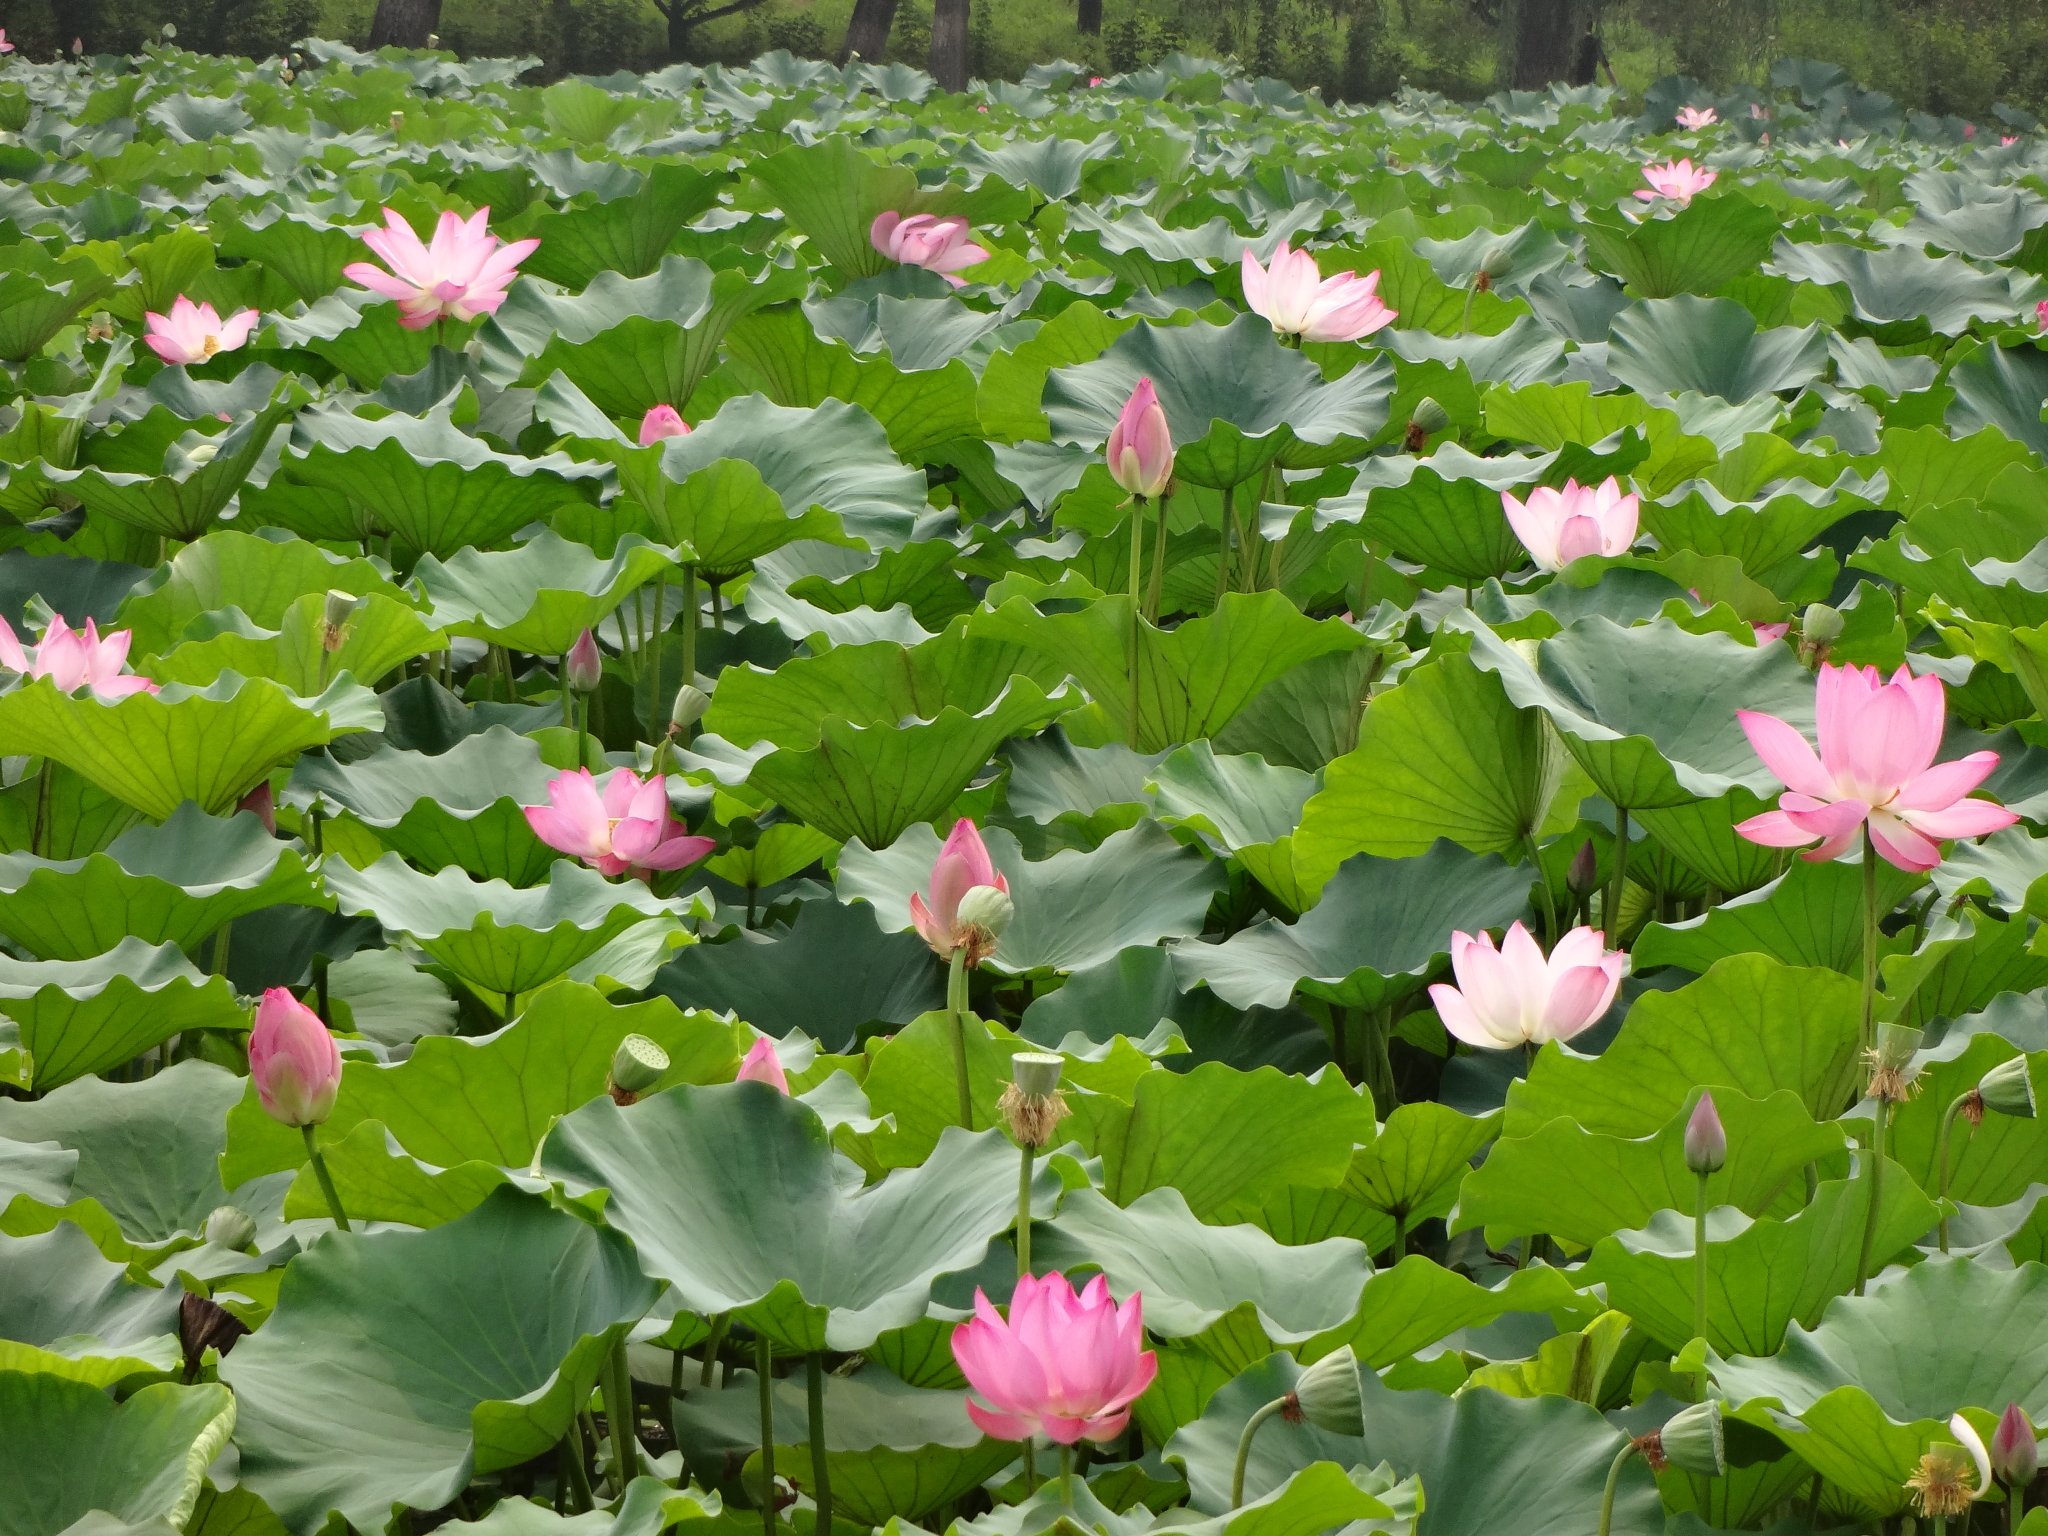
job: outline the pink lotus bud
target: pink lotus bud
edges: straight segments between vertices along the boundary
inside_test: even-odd
[[[0,54],[10,53],[16,50],[14,45],[6,40],[5,29],[0,29]]]
[[[965,280],[955,273],[989,259],[989,250],[970,240],[971,230],[968,220],[958,217],[941,218],[931,214],[904,215],[892,210],[879,214],[870,226],[870,242],[878,252],[903,265],[922,267],[939,275],[956,288],[965,286]]]
[[[1989,1450],[1991,1466],[1998,1479],[2012,1489],[2032,1483],[2039,1467],[2039,1454],[2035,1430],[2026,1412],[2016,1403],[2010,1403],[1995,1428]]]
[[[1166,416],[1150,377],[1140,378],[1109,436],[1105,452],[1111,476],[1122,489],[1133,496],[1156,497],[1170,484],[1174,460],[1174,448]]]
[[[592,630],[585,628],[566,656],[566,673],[569,686],[578,692],[587,694],[596,691],[602,676],[602,656]]]
[[[2018,142],[2018,135],[2010,135],[2008,136],[2001,136],[2001,147],[2010,147]]]
[[[1697,1174],[1711,1174],[1725,1165],[1728,1151],[1726,1135],[1710,1091],[1703,1093],[1687,1123],[1683,1142],[1685,1159],[1689,1169]]]
[[[950,959],[956,949],[966,948],[970,965],[978,962],[992,952],[1000,935],[977,925],[961,911],[964,898],[977,887],[991,887],[1007,896],[1006,877],[996,871],[973,821],[963,818],[954,825],[931,871],[929,905],[922,893],[913,893],[909,902],[915,928],[941,959]]]
[[[263,993],[248,1046],[250,1070],[263,1109],[282,1124],[294,1127],[322,1124],[331,1114],[341,1081],[342,1063],[336,1042],[316,1014],[298,1001],[288,989],[274,986]]]
[[[691,429],[672,405],[659,404],[646,411],[639,429],[639,444],[644,447],[666,438],[688,434]]]
[[[1751,625],[1756,642],[1759,646],[1776,643],[1783,640],[1790,631],[1790,621],[1778,622],[1752,621]]]
[[[270,835],[275,836],[277,831],[272,787],[269,780],[265,779],[243,797],[237,807],[238,811],[247,811],[256,815]]]
[[[789,1083],[773,1041],[765,1036],[756,1040],[745,1058],[736,1076],[736,1081],[752,1081],[768,1084],[785,1095],[790,1093]]]
[[[975,1300],[976,1316],[956,1331],[951,1342],[955,1358],[975,1393],[966,1402],[967,1413],[986,1435],[1011,1442],[1040,1437],[1069,1446],[1084,1438],[1103,1445],[1124,1432],[1132,1405],[1158,1373],[1156,1354],[1143,1348],[1142,1294],[1136,1292],[1120,1307],[1111,1299],[1105,1277],[1097,1273],[1077,1297],[1065,1275],[1055,1272],[1042,1278],[1027,1274],[1017,1281],[1006,1320],[978,1288]]]
[[[2044,331],[2048,331],[2048,300],[2037,302],[2036,313],[2038,326]]]
[[[1976,135],[1976,128],[1974,124],[1970,123],[1965,123],[1963,137],[1967,140],[1973,140]]]

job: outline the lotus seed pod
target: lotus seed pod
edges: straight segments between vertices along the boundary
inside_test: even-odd
[[[1358,1360],[1348,1344],[1309,1367],[1298,1380],[1290,1396],[1292,1408],[1313,1427],[1332,1434],[1355,1437],[1363,1435],[1362,1392]]]
[[[1023,1147],[1040,1150],[1051,1142],[1056,1126],[1072,1112],[1058,1087],[1064,1058],[1054,1053],[1022,1052],[1012,1057],[1013,1081],[1004,1089],[997,1106],[1012,1134]]]
[[[2027,1057],[2022,1054],[1991,1068],[1980,1081],[1977,1092],[1985,1108],[2013,1117],[2030,1119],[2036,1116],[2037,1108]]]
[[[1023,1052],[1012,1056],[1011,1061],[1014,1082],[1021,1092],[1034,1098],[1047,1098],[1059,1088],[1065,1058],[1055,1053]]]
[[[1424,397],[1412,408],[1410,420],[1412,425],[1425,435],[1432,435],[1446,430],[1451,423],[1447,410],[1431,397]]]
[[[233,1250],[245,1250],[254,1239],[257,1228],[254,1218],[247,1212],[235,1206],[224,1205],[213,1210],[207,1218],[204,1229],[205,1241],[210,1244]]]
[[[670,1058],[664,1049],[651,1039],[637,1033],[627,1035],[620,1043],[613,1056],[611,1066],[611,1082],[614,1090],[635,1096],[652,1087],[669,1068]]]
[[[2022,1487],[2032,1482],[2038,1470],[2039,1454],[2035,1430],[2026,1412],[2016,1403],[2010,1403],[1996,1426],[1989,1448],[1990,1461],[1995,1475],[2009,1487]]]
[[[1704,1091],[1688,1122],[1684,1135],[1684,1153],[1687,1167],[1696,1174],[1712,1174],[1725,1165],[1728,1151],[1726,1135],[1711,1093]]]
[[[1825,604],[1816,602],[1808,606],[1801,620],[1801,635],[1808,644],[1818,646],[1830,644],[1842,633],[1845,626],[1844,616],[1836,609]]]
[[[671,725],[678,730],[686,729],[697,722],[709,708],[711,701],[709,695],[694,685],[686,683],[679,688],[674,698],[671,711]]]
[[[1006,892],[994,886],[975,886],[961,898],[957,911],[959,924],[979,929],[991,938],[999,938],[1008,926],[1014,914],[1014,904]]]
[[[1496,279],[1510,275],[1514,269],[1515,263],[1512,251],[1505,243],[1497,242],[1488,247],[1482,256],[1481,270],[1490,277]]]
[[[1866,1096],[1895,1103],[1902,1102],[1911,1095],[1919,1070],[1910,1064],[1924,1037],[1921,1030],[1893,1023],[1879,1026],[1876,1048],[1866,1054],[1872,1071]]]
[[[1719,1400],[1710,1399],[1686,1408],[1666,1423],[1657,1436],[1663,1460],[1680,1470],[1702,1476],[1720,1476],[1726,1472],[1724,1433]]]

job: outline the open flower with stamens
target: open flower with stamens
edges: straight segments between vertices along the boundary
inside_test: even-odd
[[[1690,158],[1662,164],[1645,165],[1643,172],[1649,188],[1636,190],[1633,196],[1646,202],[1662,196],[1683,205],[1712,184],[1717,178],[1718,172],[1694,167]]]
[[[422,242],[407,221],[393,209],[385,208],[386,225],[363,231],[362,240],[390,269],[389,273],[364,261],[343,268],[344,276],[398,302],[401,327],[417,331],[448,317],[463,323],[498,310],[520,262],[540,245],[537,238],[504,244],[487,230],[489,207],[482,208],[465,221],[452,211],[442,212],[430,245]]]
[[[717,844],[713,838],[687,835],[684,823],[670,813],[663,775],[644,780],[630,769],[615,769],[601,796],[587,768],[559,774],[548,785],[550,805],[524,807],[526,819],[539,840],[608,875],[629,874],[647,881],[653,872],[680,869],[708,855]]]
[[[1967,1513],[1971,1504],[1988,1491],[1993,1480],[1988,1455],[1980,1435],[1960,1412],[1951,1417],[1948,1427],[1959,1443],[1955,1445],[1938,1443],[1931,1446],[1903,1486],[1912,1492],[1915,1505],[1923,1517],[1942,1520]],[[1968,1476],[1974,1470],[1974,1485]]]
[[[147,678],[122,672],[133,636],[130,630],[115,631],[102,638],[89,617],[83,630],[74,631],[55,619],[47,626],[33,650],[24,649],[7,621],[0,620],[0,669],[23,674],[32,681],[48,677],[66,694],[87,686],[99,700],[110,702],[138,692],[158,693],[158,685]]]
[[[1717,111],[1712,108],[1698,109],[1690,107],[1679,108],[1675,115],[1675,122],[1682,128],[1695,131],[1717,124],[1719,120]]]
[[[232,351],[242,347],[261,316],[254,307],[240,311],[223,320],[210,303],[195,304],[181,293],[175,300],[168,315],[152,311],[146,312],[146,343],[167,365],[188,365],[203,362],[221,352]]]

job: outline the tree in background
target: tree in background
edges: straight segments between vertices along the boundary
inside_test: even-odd
[[[368,46],[373,50],[386,46],[414,49],[428,48],[430,39],[438,30],[443,0],[378,0],[371,24]]]
[[[656,10],[664,17],[667,26],[669,59],[671,63],[689,61],[691,34],[696,28],[728,16],[753,11],[765,0],[727,0],[722,5],[715,0],[652,0]],[[379,0],[380,9],[391,0]]]
[[[843,67],[854,56],[872,62],[880,62],[885,54],[897,7],[897,0],[856,0],[838,60]]]
[[[968,82],[968,36],[970,16],[970,0],[935,0],[928,69],[940,88],[949,92],[964,91]]]

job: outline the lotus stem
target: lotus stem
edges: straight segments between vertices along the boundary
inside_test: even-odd
[[[1597,1536],[1609,1536],[1611,1525],[1613,1506],[1621,1472],[1629,1457],[1637,1451],[1636,1443],[1632,1438],[1615,1458],[1610,1467],[1603,1492],[1600,1519]]]
[[[1062,1505],[1067,1508],[1073,1508],[1073,1494],[1072,1490],[1074,1459],[1074,1447],[1063,1443],[1059,1448],[1059,1458],[1060,1496]]]
[[[1890,1105],[1887,1098],[1880,1096],[1874,1100],[1874,1131],[1870,1170],[1868,1178],[1869,1200],[1861,1243],[1854,1296],[1863,1297],[1870,1270],[1883,1191],[1883,1174]]]
[[[613,1467],[612,1480],[615,1494],[622,1496],[627,1485],[638,1472],[638,1446],[635,1430],[630,1370],[625,1339],[621,1337],[607,1356],[607,1375],[605,1390],[608,1424],[612,1446]]]
[[[814,1484],[813,1496],[817,1511],[815,1528],[818,1533],[829,1533],[832,1521],[829,1465],[825,1439],[824,1372],[822,1352],[811,1351],[807,1364],[808,1432],[810,1443]]]
[[[1950,1149],[1952,1129],[1955,1120],[1976,1094],[1974,1087],[1954,1099],[1945,1111],[1940,1124],[1937,1143],[1938,1149],[1938,1180],[1937,1203],[1943,1207],[1938,1224],[1939,1251],[1945,1256],[1949,1250],[1949,1221],[1946,1206],[1950,1177]]]
[[[649,727],[651,736],[665,741],[663,734],[666,710],[662,686],[662,618],[666,581],[665,570],[654,577],[653,618],[651,631],[643,639],[643,644],[652,647],[652,682],[650,690]]]
[[[1231,1506],[1233,1510],[1242,1507],[1244,1481],[1251,1446],[1257,1429],[1269,1418],[1284,1409],[1287,1399],[1282,1397],[1263,1405],[1247,1421],[1240,1438],[1233,1473]]]
[[[559,1447],[559,1460],[566,1463],[567,1481],[575,1497],[577,1513],[587,1512],[595,1506],[585,1457],[587,1453],[580,1418],[572,1418]]]
[[[1235,486],[1224,488],[1222,510],[1219,525],[1218,572],[1215,600],[1215,607],[1219,610],[1228,589],[1231,560],[1232,534],[1235,523],[1234,502]]]
[[[1027,1497],[1036,1492],[1038,1485],[1035,1457],[1035,1439],[1027,1435],[1022,1444],[1022,1458],[1023,1472]]]
[[[339,1230],[349,1232],[351,1228],[317,1142],[315,1126],[308,1124],[300,1127],[311,1165],[327,1202],[331,1214]]]
[[[1558,942],[1559,932],[1556,908],[1546,872],[1543,866],[1539,849],[1532,829],[1524,833],[1524,843],[1537,878],[1542,900],[1545,919],[1546,951],[1553,950]]]
[[[1146,498],[1134,495],[1131,516],[1130,579],[1131,613],[1129,635],[1129,742],[1134,751],[1139,747],[1139,719],[1140,697],[1139,665],[1142,621],[1141,592],[1144,514]]]
[[[1622,945],[1621,918],[1621,907],[1626,884],[1629,845],[1628,826],[1628,813],[1626,807],[1617,807],[1616,830],[1617,834],[1615,870],[1609,896],[1605,902],[1602,915],[1608,943],[1618,948]]]
[[[228,963],[233,924],[231,919],[221,925],[215,936],[211,966],[211,974],[226,977]]]
[[[1706,1231],[1710,1172],[1697,1173],[1697,1196],[1694,1222],[1695,1259],[1694,1338],[1706,1339],[1708,1319],[1709,1255]],[[1698,1376],[1700,1395],[1704,1401],[1707,1384],[1704,1366]]]
[[[696,676],[696,658],[699,616],[699,603],[697,593],[697,566],[692,562],[683,564],[683,582],[682,587],[683,649],[681,675],[679,686],[694,684]],[[659,707],[663,702],[658,696],[655,701],[659,721]]]
[[[1407,1238],[1406,1227],[1406,1207],[1398,1207],[1391,1213],[1394,1223],[1394,1234],[1391,1246],[1391,1265],[1397,1265],[1406,1257],[1405,1250]]]
[[[712,1319],[711,1330],[704,1347],[699,1386],[709,1389],[716,1381],[717,1362],[718,1352],[730,1323],[731,1315],[729,1311],[717,1315]]]
[[[1874,1042],[1874,1004],[1878,951],[1878,924],[1875,850],[1866,818],[1862,831],[1863,945],[1859,1048],[1866,1053],[1872,1049]]]
[[[1145,618],[1157,625],[1162,604],[1164,573],[1168,548],[1168,524],[1169,496],[1162,494],[1158,502],[1158,517],[1155,531],[1152,566],[1147,591]]]
[[[54,761],[45,754],[39,770],[30,845],[31,851],[37,857],[48,858],[52,829],[52,792]]]
[[[315,1010],[322,1023],[331,1028],[332,1024],[329,989],[329,958],[324,954],[316,954],[311,963],[311,975],[315,998]]]
[[[761,1429],[762,1511],[764,1536],[775,1536],[776,1520],[775,1457],[772,1386],[772,1348],[766,1332],[756,1330],[756,1361]]]
[[[568,675],[568,654],[564,651],[558,666],[558,679],[561,701],[561,724],[566,729],[574,729],[572,698],[572,691]]]
[[[947,1007],[958,1092],[960,1125],[969,1131],[973,1131],[973,1116],[965,1031],[965,1015],[967,1007],[966,953],[964,947],[956,947],[950,957],[947,996]]]
[[[1027,1142],[1021,1147],[1021,1152],[1016,1231],[1017,1273],[1019,1280],[1031,1273],[1031,1184],[1036,1149]]]

